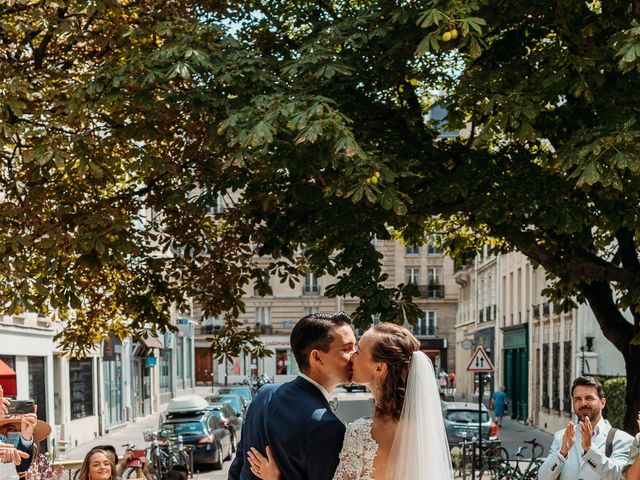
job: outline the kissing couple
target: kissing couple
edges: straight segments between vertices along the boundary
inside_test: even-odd
[[[349,316],[343,312],[332,314],[316,313],[304,317],[294,327],[291,334],[291,347],[301,372],[295,380],[284,384],[263,386],[249,405],[236,455],[228,474],[228,480],[245,480],[257,478],[265,480],[453,480],[453,472],[443,420],[438,386],[433,366],[427,355],[419,351],[420,343],[406,328],[390,323],[381,323],[373,326],[363,334],[357,345]],[[350,381],[368,386],[373,394],[375,408],[373,416],[359,419],[345,427],[330,409],[329,394],[336,386]]]

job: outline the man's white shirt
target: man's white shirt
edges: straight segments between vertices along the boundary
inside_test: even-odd
[[[583,455],[581,425],[576,425],[575,441],[573,446],[569,451],[566,458],[560,453],[565,429],[556,432],[547,458],[538,471],[538,480],[597,480],[601,479],[612,480],[622,480],[621,472],[622,468],[627,462],[630,447],[634,438],[622,430],[617,431],[613,440],[613,448],[610,458],[605,457],[606,440],[611,427],[608,421],[601,419],[594,428],[594,433],[589,451]]]
[[[317,387],[327,400],[328,401],[330,401],[330,395],[324,387],[317,382],[306,375],[302,373],[299,373],[299,376],[306,380],[312,384]]]

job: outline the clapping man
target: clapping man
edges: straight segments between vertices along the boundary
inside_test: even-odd
[[[538,474],[539,480],[577,480],[595,480],[599,479],[622,480],[622,468],[627,463],[629,451],[633,438],[622,430],[613,429],[607,420],[602,418],[602,410],[606,403],[602,384],[591,377],[583,376],[574,380],[571,391],[573,406],[578,419],[577,423],[570,421],[566,428],[555,433],[548,457],[540,468]]]

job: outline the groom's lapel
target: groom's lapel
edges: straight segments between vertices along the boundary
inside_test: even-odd
[[[292,381],[297,387],[315,396],[324,403],[327,409],[331,410],[330,405],[326,398],[319,389],[308,381],[301,377],[298,377]]]

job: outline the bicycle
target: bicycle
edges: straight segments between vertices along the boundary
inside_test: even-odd
[[[534,439],[523,442],[531,445],[532,456],[528,460],[523,471],[520,467],[521,463],[525,460],[523,452],[529,447],[521,445],[515,453],[515,462],[511,462],[507,460],[503,460],[490,465],[486,465],[480,470],[478,478],[481,480],[496,479],[496,478],[508,480],[535,480],[537,477],[538,470],[543,461],[538,458],[544,453],[544,447]]]
[[[165,478],[172,465],[170,462],[170,455],[164,451],[164,446],[161,442],[164,436],[162,431],[158,431],[154,432],[150,431],[144,431],[143,434],[145,441],[152,443],[146,450],[146,456],[149,462],[152,475],[159,480]]]
[[[487,471],[493,469],[504,461],[508,461],[509,457],[507,450],[501,446],[501,440],[483,440],[481,448],[478,441],[475,437],[470,441],[464,440],[458,445],[462,450],[462,457],[458,466],[457,475],[465,478],[472,475],[473,470],[479,470],[483,468]]]
[[[193,447],[189,445],[184,445],[182,435],[178,435],[177,437],[170,437],[168,447],[170,451],[170,464],[169,469],[175,465],[183,465],[187,467],[189,476],[193,478]],[[174,445],[173,441],[177,441],[177,445]]]

